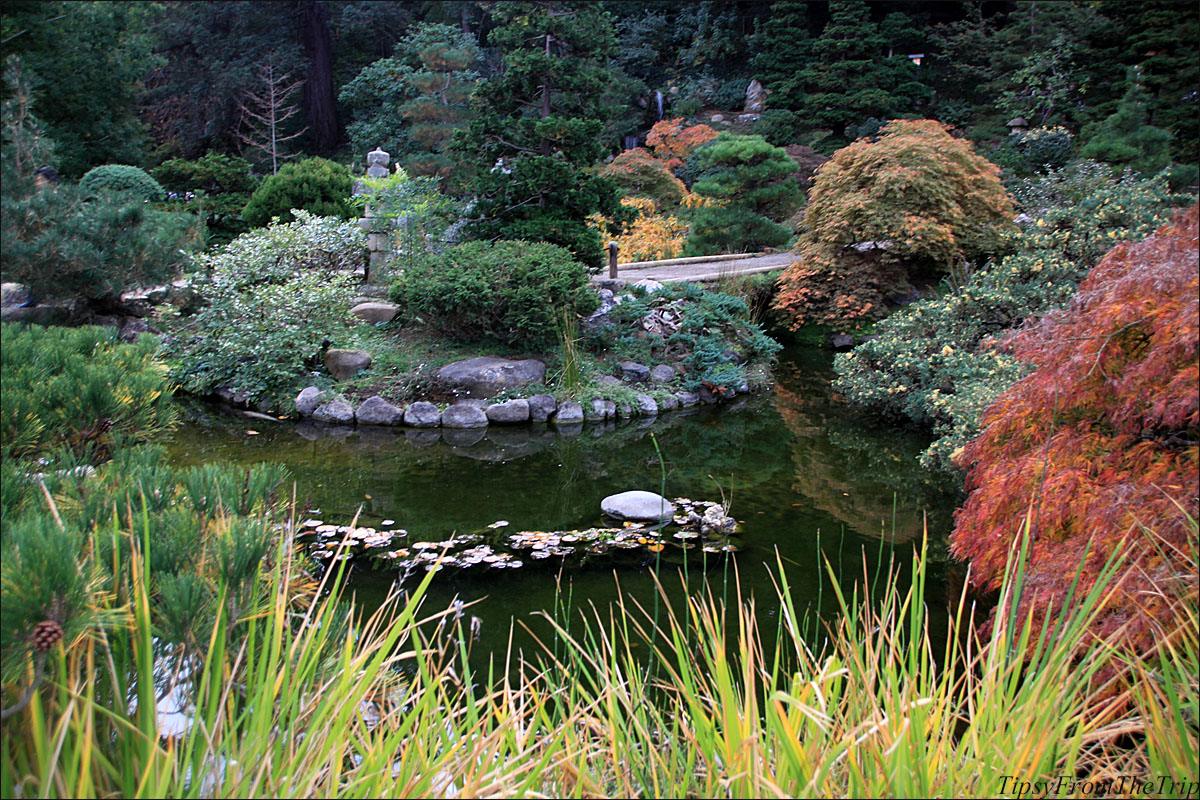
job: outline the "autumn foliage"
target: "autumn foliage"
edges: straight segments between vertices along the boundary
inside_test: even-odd
[[[957,514],[952,553],[971,562],[973,582],[987,590],[999,588],[1014,540],[1028,520],[1031,546],[1018,613],[1022,617],[1031,611],[1039,628],[1064,603],[1077,570],[1081,575],[1077,596],[1088,590],[1113,552],[1128,549],[1113,591],[1107,598],[1093,630],[1099,636],[1117,634],[1133,652],[1146,652],[1179,626],[1179,609],[1198,603],[1195,564],[1200,406],[1198,352],[1198,211],[1195,206],[1139,244],[1119,243],[1091,272],[1067,309],[1051,312],[1036,323],[1011,335],[1003,344],[1035,370],[988,407],[983,434],[968,445],[958,460],[970,465],[967,501]]]
[[[818,171],[809,196],[803,232],[796,250],[800,258],[782,274],[776,305],[795,327],[817,323],[847,329],[883,317],[885,297],[903,289],[914,270],[940,275],[963,262],[996,252],[1001,247],[1003,231],[1012,229],[1013,203],[1000,180],[998,168],[974,152],[970,142],[952,137],[945,126],[933,120],[896,120],[883,127],[877,140],[861,139],[837,152]]]
[[[647,134],[646,144],[655,157],[664,161],[668,169],[673,170],[681,166],[690,154],[698,147],[714,139],[718,135],[716,130],[707,125],[701,124],[685,127],[683,118],[658,121]]]

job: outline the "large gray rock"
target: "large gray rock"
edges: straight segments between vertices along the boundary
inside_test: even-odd
[[[369,398],[356,410],[356,419],[361,424],[390,426],[399,424],[403,418],[404,414],[402,410],[376,395]]]
[[[350,313],[367,323],[376,324],[390,322],[396,317],[400,307],[390,303],[373,301],[361,303],[351,308]]]
[[[471,428],[486,427],[488,423],[488,418],[484,411],[473,405],[462,403],[457,403],[444,410],[441,417],[441,423],[443,427],[452,428]]]
[[[355,416],[354,409],[345,398],[338,396],[333,399],[320,405],[313,411],[312,418],[319,422],[345,424],[353,423]]]
[[[372,356],[365,351],[344,349],[329,349],[324,356],[324,363],[327,369],[337,381],[351,377],[361,370],[369,367],[372,361]]]
[[[643,416],[654,416],[658,414],[659,408],[655,399],[649,395],[639,394],[636,397],[638,413]]]
[[[573,401],[566,401],[558,405],[553,421],[559,425],[573,425],[582,423],[584,419],[584,414],[582,406],[578,403]]]
[[[553,395],[545,394],[532,395],[528,400],[530,415],[530,419],[534,421],[545,421],[556,412],[557,402]]]
[[[302,390],[295,399],[295,404],[297,412],[302,416],[311,416],[320,403],[321,392],[316,387],[310,386]]]
[[[659,403],[659,409],[662,411],[667,411],[676,409],[680,407],[680,400],[674,395],[666,395]]]
[[[746,100],[744,108],[744,113],[749,114],[760,114],[765,110],[767,94],[765,88],[757,79],[753,79],[748,86],[746,92]]]
[[[588,422],[597,422],[616,417],[616,406],[614,401],[595,398],[585,408],[585,417]]]
[[[404,424],[416,428],[424,428],[437,427],[441,422],[441,413],[435,404],[424,401],[418,401],[411,404],[405,409],[403,417]]]
[[[537,359],[512,360],[490,357],[477,357],[448,364],[439,370],[438,378],[452,388],[464,392],[471,397],[491,397],[503,391],[544,382],[545,364]]]
[[[514,399],[504,402],[488,406],[485,412],[488,420],[491,422],[509,424],[530,421],[530,405],[527,399]]]
[[[158,329],[148,324],[145,320],[133,318],[129,318],[125,320],[121,326],[118,338],[123,342],[128,343],[132,343],[137,341],[143,333],[156,334],[162,333]]]
[[[608,496],[601,501],[601,508],[603,513],[621,520],[658,522],[671,519],[675,512],[675,506],[665,498],[653,492],[635,490]]]
[[[651,382],[660,384],[669,382],[675,379],[676,373],[675,369],[671,366],[666,364],[659,364],[652,369],[649,376]]]
[[[622,371],[621,377],[625,381],[633,383],[645,382],[649,377],[651,373],[650,368],[640,363],[629,361],[622,361],[619,365]]]
[[[694,392],[681,391],[674,394],[683,407],[691,407],[696,405],[700,402],[700,398],[698,394]]]

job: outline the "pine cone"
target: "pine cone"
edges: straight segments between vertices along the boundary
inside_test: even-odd
[[[46,653],[63,638],[63,630],[60,624],[52,620],[45,620],[37,624],[32,631],[30,638],[32,646],[38,653]]]

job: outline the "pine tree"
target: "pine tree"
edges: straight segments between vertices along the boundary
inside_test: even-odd
[[[1149,97],[1138,80],[1138,70],[1131,67],[1128,88],[1114,113],[1084,132],[1088,140],[1080,152],[1080,156],[1105,162],[1119,168],[1127,167],[1143,174],[1153,174],[1168,165],[1171,135],[1168,131],[1147,124]]]
[[[446,152],[454,132],[466,125],[473,113],[468,102],[480,75],[471,68],[479,59],[479,50],[472,36],[447,25],[435,24],[420,24],[398,45],[398,52],[405,52],[414,63],[414,70],[403,77],[410,97],[398,107],[399,115],[405,122],[408,135],[421,150],[404,158],[402,163],[410,174],[448,179],[460,164]]]
[[[629,213],[619,205],[618,189],[611,181],[586,171],[604,153],[600,135],[607,112],[600,100],[610,72],[603,66],[616,44],[611,20],[598,3],[549,2],[498,2],[493,17],[499,26],[490,33],[490,41],[502,47],[504,71],[479,88],[475,97],[480,116],[454,137],[454,149],[473,160],[479,171],[472,184],[479,217],[468,226],[467,234],[480,239],[511,238],[552,242],[566,247],[585,263],[599,267],[603,261],[601,233],[586,226],[585,218],[596,211],[609,218],[623,220]]]
[[[807,29],[808,17],[808,3],[803,0],[777,0],[770,6],[770,14],[762,27],[760,49],[753,61],[754,74],[771,94],[770,107],[793,110],[802,109],[804,97],[799,76],[811,58],[812,42]]]
[[[796,78],[806,95],[803,110],[810,124],[831,128],[837,132],[871,117],[885,120],[912,109],[917,101],[927,96],[927,90],[915,80],[915,66],[903,54],[887,58],[888,40],[871,20],[867,4],[861,0],[830,0],[830,21],[812,46],[813,55],[808,65]]]

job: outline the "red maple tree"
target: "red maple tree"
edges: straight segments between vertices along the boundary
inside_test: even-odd
[[[1071,583],[1080,572],[1079,598],[1091,588],[1111,555],[1121,549],[1127,553],[1091,631],[1099,637],[1111,637],[1132,652],[1146,654],[1183,624],[1183,608],[1197,606],[1196,537],[1200,403],[1198,352],[1198,209],[1193,207],[1140,243],[1120,243],[1090,272],[1068,308],[1048,314],[1009,336],[1001,345],[1035,366],[1034,371],[995,401],[984,416],[984,433],[965,448],[960,462],[972,465],[967,477],[968,499],[957,514],[951,552],[971,562],[973,583],[990,591],[1000,587],[1012,544],[1028,519],[1030,542],[1026,579],[1017,610],[1021,619],[1032,609],[1038,631],[1067,601]]]

